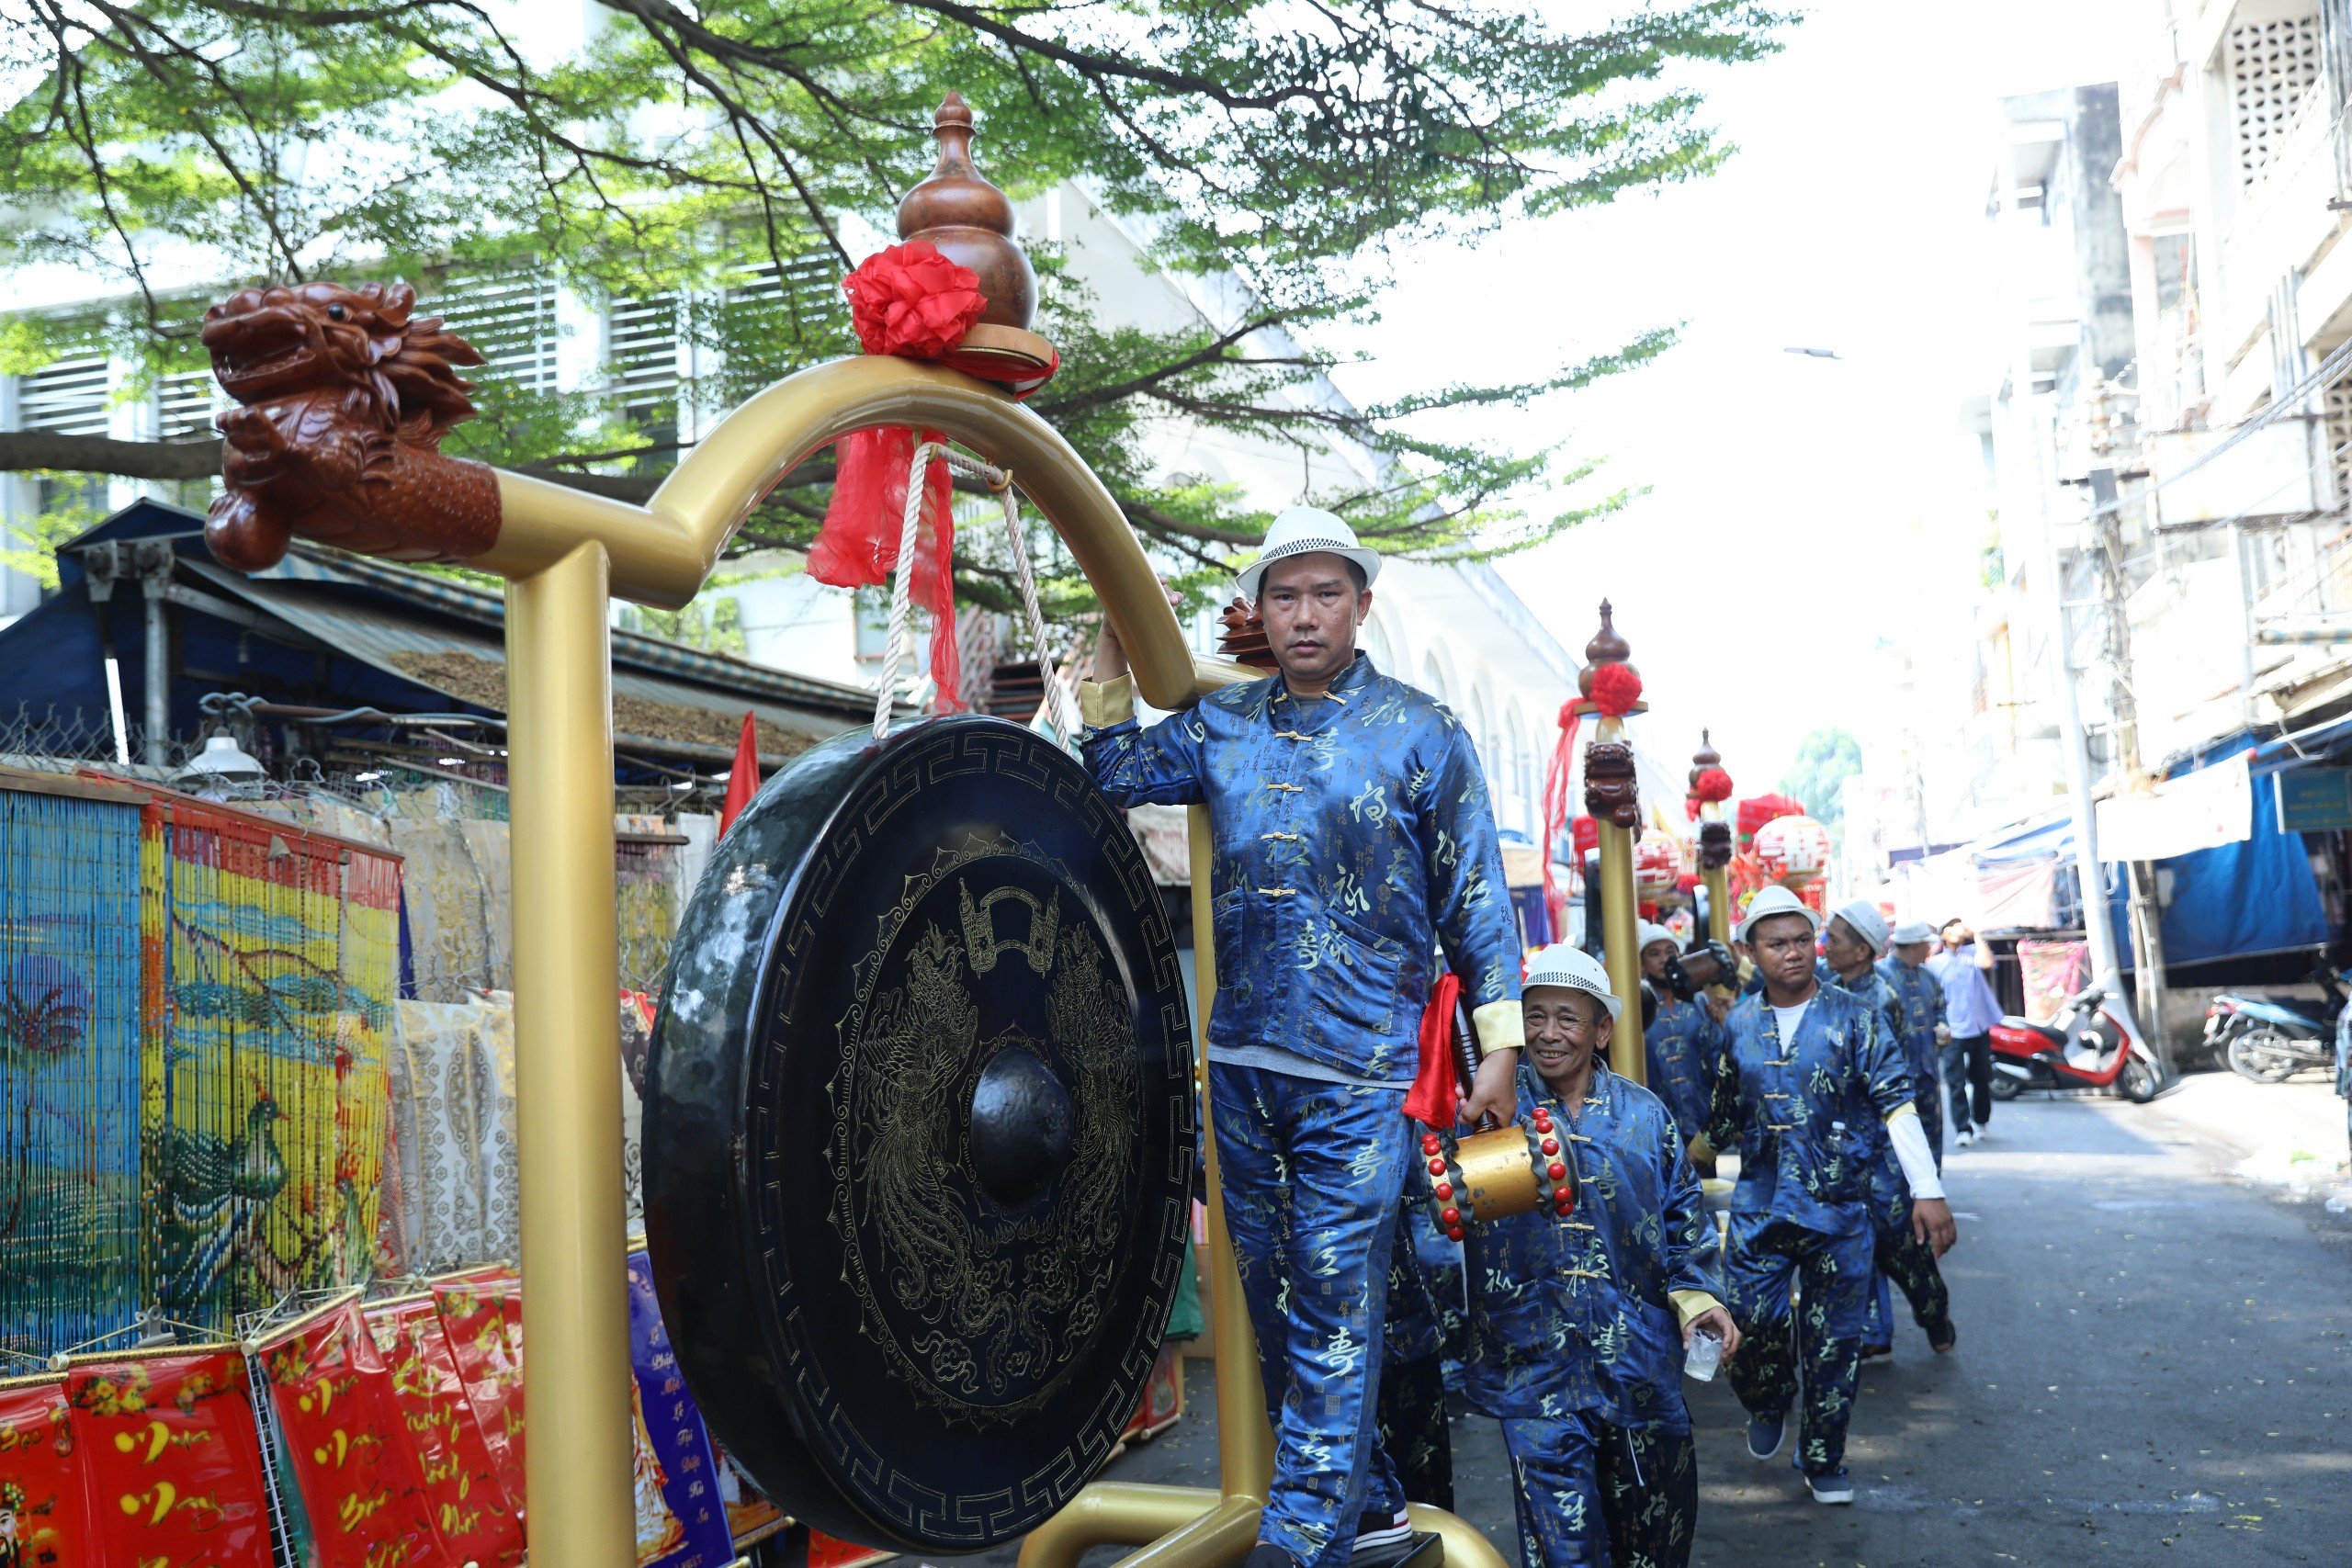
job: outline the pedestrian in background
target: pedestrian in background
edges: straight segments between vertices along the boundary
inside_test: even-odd
[[[1942,950],[1928,965],[1942,990],[1947,1037],[1941,1050],[1942,1077],[1947,1089],[1955,1145],[1967,1146],[1982,1138],[1992,1110],[1990,1030],[2003,1014],[1986,976],[1993,960],[1963,919],[1952,919],[1940,928]]]
[[[1679,945],[1669,930],[1644,920],[1636,928],[1644,979],[1656,1001],[1657,1010],[1645,1033],[1649,1089],[1667,1105],[1684,1145],[1702,1130],[1708,1114],[1713,1061],[1728,1039],[1722,1021],[1728,1010],[1728,1001],[1703,992],[1687,998],[1676,994],[1668,967],[1679,957]]]
[[[1938,1354],[1949,1353],[1957,1340],[1951,1318],[1949,1292],[1938,1268],[1937,1254],[1913,1220],[1913,1201],[1905,1177],[1891,1144],[1882,1149],[1871,1183],[1871,1213],[1875,1232],[1873,1300],[1864,1331],[1864,1359],[1892,1352],[1893,1324],[1889,1280],[1901,1287],[1917,1321]],[[1913,1103],[1939,1171],[1941,1115],[1933,1088],[1934,1055],[1931,1043],[1921,1057],[1901,995],[1876,964],[1885,957],[1889,935],[1886,921],[1874,903],[1864,898],[1844,906],[1830,918],[1824,931],[1823,950],[1835,984],[1874,1007],[1899,1045],[1914,1085]]]

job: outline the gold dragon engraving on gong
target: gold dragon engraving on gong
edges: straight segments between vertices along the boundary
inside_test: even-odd
[[[1118,1244],[1140,1096],[1140,1061],[1118,972],[1087,919],[1061,919],[1061,890],[1074,881],[1058,861],[1000,831],[941,852],[929,871],[909,876],[901,898],[880,917],[876,944],[859,965],[831,1083],[832,1132],[828,1151],[837,1195],[828,1217],[845,1245],[845,1281],[860,1300],[862,1327],[913,1388],[956,1416],[978,1422],[1008,1421],[1045,1404],[1092,1337],[1122,1258]],[[990,1055],[1014,1046],[1059,1063],[1071,1105],[1071,1153],[1050,1201],[1005,1208],[981,1196],[965,1130],[971,1082]],[[969,983],[1015,951],[1045,979],[1048,1048],[1011,1024],[985,1038]],[[1023,888],[987,885],[982,862],[1018,859],[1044,872],[1055,891],[1044,902]],[[909,929],[919,906],[951,877],[957,880],[956,920]],[[1025,912],[1025,931],[999,936],[999,905]]]

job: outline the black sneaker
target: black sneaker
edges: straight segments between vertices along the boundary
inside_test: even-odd
[[[1949,1355],[1957,1344],[1957,1327],[1947,1318],[1942,1324],[1928,1332],[1928,1340],[1931,1348],[1938,1355]]]
[[[1360,1558],[1394,1552],[1409,1541],[1412,1532],[1408,1512],[1401,1506],[1393,1510],[1369,1509],[1361,1517],[1353,1547],[1353,1556]]]
[[[1784,1440],[1787,1422],[1787,1412],[1775,1416],[1751,1416],[1747,1427],[1747,1448],[1752,1458],[1760,1462],[1770,1461],[1779,1452]]]
[[[1244,1560],[1242,1568],[1300,1568],[1297,1559],[1284,1548],[1271,1542],[1258,1542]]]
[[[1854,1499],[1854,1488],[1849,1472],[1842,1469],[1825,1474],[1807,1473],[1804,1478],[1812,1497],[1816,1503],[1832,1506],[1850,1506]]]

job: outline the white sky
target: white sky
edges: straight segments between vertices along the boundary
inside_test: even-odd
[[[1626,512],[1498,566],[1572,652],[1580,652],[1606,593],[1646,681],[1645,749],[1672,762],[1689,755],[1706,723],[1743,794],[1770,785],[1810,728],[1842,722],[1869,745],[1879,724],[1866,709],[1883,638],[1935,671],[1965,668],[1976,553],[1987,536],[1975,440],[1960,434],[1960,400],[1990,389],[1978,253],[1999,96],[2115,78],[2147,50],[2164,0],[1982,0],[1963,7],[1885,0],[1825,0],[1767,62],[1703,73],[1713,118],[1741,151],[1714,178],[1510,231],[1467,249],[1425,254],[1385,302],[1382,324],[1351,344],[1377,359],[1338,378],[1364,400],[1444,379],[1533,379],[1655,325],[1683,322],[1682,342],[1653,367],[1531,409],[1480,416],[1498,439],[1607,456],[1610,483],[1649,487]],[[1792,344],[1837,349],[1838,363],[1787,355]]]

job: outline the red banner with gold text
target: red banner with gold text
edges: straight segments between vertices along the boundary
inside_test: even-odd
[[[88,1568],[97,1561],[90,1548],[86,1485],[77,1452],[62,1377],[0,1387],[0,1564],[44,1568]]]
[[[65,1376],[74,1439],[83,1465],[96,1560],[148,1568],[271,1568],[272,1556],[258,1438],[240,1354],[228,1348],[79,1364]]]
[[[434,1282],[432,1293],[458,1375],[513,1507],[519,1513],[525,1505],[523,1359],[519,1277],[508,1270],[492,1268]]]
[[[390,1374],[356,1303],[347,1303],[262,1343],[261,1355],[272,1400],[319,1552],[320,1568],[418,1568],[448,1560],[438,1549],[414,1452],[409,1444]]]
[[[434,1301],[420,1297],[368,1309],[368,1327],[390,1369],[392,1389],[402,1413],[407,1437],[416,1456],[435,1528],[453,1562],[472,1562],[485,1568],[513,1568],[525,1558],[522,1516],[510,1503],[486,1440],[466,1393]]]

